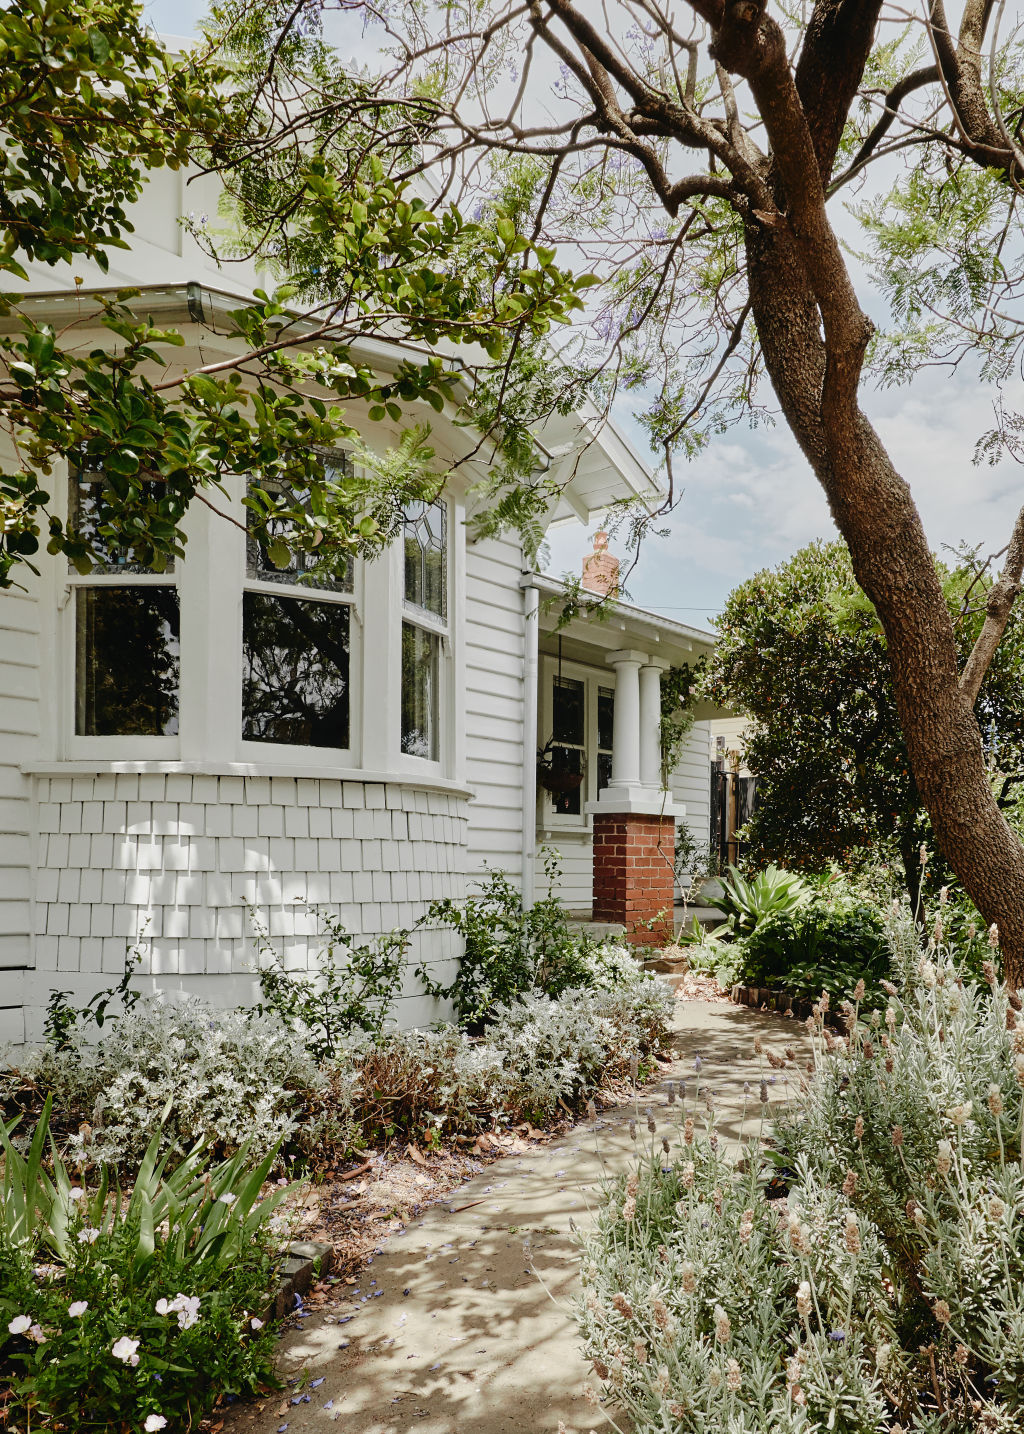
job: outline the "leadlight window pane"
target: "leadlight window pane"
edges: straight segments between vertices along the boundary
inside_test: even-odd
[[[585,741],[585,690],[583,681],[555,676],[553,680],[552,703],[552,741],[583,746]]]
[[[440,640],[437,635],[409,623],[402,623],[401,747],[403,753],[431,760],[438,760],[438,689]]]
[[[134,550],[129,546],[120,546],[99,534],[102,493],[105,485],[103,477],[94,466],[90,469],[73,469],[69,478],[68,493],[69,523],[92,548],[95,556],[93,572],[103,574],[133,574],[150,573],[155,570],[150,566],[135,560]],[[145,498],[159,500],[166,491],[165,484],[158,479],[141,484]],[[174,558],[169,556],[160,572],[168,573],[174,571]],[[74,564],[69,562],[69,570],[74,571]]]
[[[614,689],[598,688],[598,749],[610,752],[613,747],[614,705]]]
[[[83,585],[76,590],[76,734],[86,736],[175,735],[178,730],[180,625],[177,589],[167,585]]]
[[[443,502],[430,503],[418,502],[405,507],[404,536],[404,579],[405,601],[443,619],[446,615],[447,511]]]
[[[347,604],[314,601],[248,591],[243,594],[243,682],[242,701],[243,739],[261,742],[346,749],[349,745],[349,696],[350,612]]]
[[[257,580],[334,591],[351,592],[353,585],[353,565],[351,557],[335,554],[318,556],[316,551],[291,553],[286,567],[278,567],[270,559],[266,544],[249,532],[247,539],[247,572],[249,577]],[[284,496],[290,505],[297,505],[310,512],[311,500],[309,490],[299,490],[268,482],[257,485],[272,496]],[[266,525],[267,537],[271,543],[277,537],[288,538],[295,526],[288,518],[271,518]],[[332,478],[352,474],[351,460],[344,454],[324,462],[326,474]]]

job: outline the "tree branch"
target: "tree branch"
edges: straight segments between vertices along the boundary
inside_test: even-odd
[[[847,175],[851,174],[865,163],[889,129],[898,112],[901,103],[908,95],[930,83],[937,83],[940,79],[938,66],[933,64],[914,71],[904,77],[885,96],[882,115],[865,139],[849,167]]]
[[[795,73],[796,86],[807,121],[823,181],[829,178],[849,111],[857,91],[874,38],[882,0],[817,0],[809,22]]]
[[[959,685],[961,694],[970,707],[974,706],[983,680],[1007,625],[1015,601],[1021,590],[1022,575],[1024,571],[1024,507],[1022,507],[1015,524],[1000,577],[990,589],[986,603],[986,616],[980,633],[964,668]]]

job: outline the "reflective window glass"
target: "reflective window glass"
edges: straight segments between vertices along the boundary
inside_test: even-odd
[[[404,526],[404,593],[406,602],[442,618],[446,617],[446,507],[441,501],[430,504],[420,502],[406,506]]]
[[[598,749],[611,751],[613,744],[614,710],[614,689],[598,688]]]
[[[351,592],[353,584],[353,565],[351,557],[337,554],[318,556],[316,550],[292,552],[285,567],[276,566],[269,556],[268,545],[277,537],[288,537],[294,527],[292,520],[283,517],[270,519],[266,526],[266,541],[259,540],[250,532],[247,538],[247,576],[261,581],[303,586],[327,590]],[[311,499],[309,491],[287,489],[283,485],[261,484],[264,491],[273,496],[281,496],[291,505],[310,511]],[[333,465],[324,462],[328,477],[351,472],[350,460],[339,454]]]
[[[552,699],[552,737],[555,742],[583,745],[585,741],[585,690],[583,681],[555,676],[553,680]]]
[[[243,594],[243,680],[242,703],[243,737],[247,740],[318,747],[347,748],[349,744],[349,696],[350,611],[346,604],[314,601],[248,591]]]
[[[69,523],[92,548],[97,557],[93,569],[95,573],[118,574],[148,573],[154,571],[152,567],[136,560],[131,546],[119,546],[113,540],[100,535],[101,513],[101,498],[105,482],[97,471],[73,470],[69,479],[68,498]],[[141,484],[143,495],[147,500],[159,500],[166,488],[162,482],[154,480]],[[169,573],[174,571],[174,558],[169,557],[160,571]],[[69,562],[69,568],[74,572],[74,565]]]
[[[583,750],[577,748],[556,746],[551,749],[551,760],[554,770],[562,780],[568,782],[570,776],[579,776],[580,780],[561,788],[556,787],[551,793],[553,811],[562,815],[581,815],[583,808],[584,791],[582,777],[585,770]]]
[[[177,590],[167,585],[83,585],[77,589],[75,604],[76,630],[76,734],[87,736],[128,735],[175,735],[178,730],[179,670],[179,611]]]
[[[402,623],[401,750],[406,754],[438,761],[438,685],[440,640],[438,636],[410,623]]]

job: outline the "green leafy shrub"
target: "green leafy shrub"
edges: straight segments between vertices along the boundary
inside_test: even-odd
[[[723,890],[721,896],[709,898],[708,904],[722,911],[727,919],[734,934],[741,936],[756,928],[759,922],[769,915],[794,911],[803,903],[808,893],[807,885],[801,877],[771,865],[751,878],[744,877],[735,866],[729,865],[728,874],[720,878]]]
[[[553,893],[526,907],[519,890],[504,873],[493,871],[479,885],[479,893],[460,903],[447,899],[432,904],[425,921],[453,929],[463,937],[466,947],[453,982],[447,985],[434,981],[423,965],[416,972],[429,995],[453,1002],[458,1023],[466,1029],[479,1030],[499,1006],[534,990],[554,997],[571,987],[587,984],[593,971],[601,965],[596,943],[571,928],[563,905]],[[545,855],[545,870],[552,889],[558,883],[558,857],[550,852]]]
[[[792,912],[766,916],[741,942],[739,978],[744,984],[780,988],[799,996],[817,996],[825,989],[836,999],[846,995],[862,977],[870,987],[877,988],[877,982],[889,973],[889,957],[881,918],[870,908],[830,909],[813,901]]]
[[[496,1009],[483,1037],[472,1038],[453,1026],[387,1033],[378,1041],[355,1037],[349,1050],[339,1057],[338,1067],[358,1072],[352,1091],[353,1110],[367,1136],[417,1134],[432,1140],[440,1135],[472,1130],[524,1116],[541,1121],[568,1107],[578,1108],[610,1081],[627,1076],[632,1062],[645,1063],[666,1044],[673,1001],[669,988],[645,974],[630,985],[611,990],[582,988],[565,991],[557,998],[530,993]]]
[[[130,1198],[110,1187],[105,1172],[92,1192],[77,1186],[49,1137],[47,1103],[24,1156],[12,1142],[11,1130],[0,1124],[4,1171],[0,1210],[0,1376],[12,1389],[7,1418],[69,1430],[126,1429],[194,1429],[222,1394],[250,1392],[271,1381],[273,1333],[263,1319],[276,1263],[268,1227],[286,1189],[261,1199],[260,1191],[277,1154],[273,1147],[259,1164],[251,1163],[247,1147],[226,1163],[210,1167],[203,1151],[195,1149],[170,1172],[154,1137],[141,1163]]]
[[[310,1054],[317,1060],[331,1059],[342,1040],[357,1030],[379,1036],[401,986],[410,932],[399,929],[361,944],[336,916],[316,907],[322,943],[316,957],[316,972],[311,975],[288,971],[254,911],[249,914],[259,955],[257,973],[263,1000],[256,1009],[274,1014],[288,1030],[300,1032]]]
[[[476,1130],[499,1119],[548,1118],[565,1106],[578,1105],[628,1069],[631,1060],[647,1061],[666,1041],[673,994],[620,946],[592,952],[587,987],[563,991],[557,999],[533,992],[494,1009],[484,1037],[472,1039],[451,1024],[427,1031],[357,1031],[342,1039],[332,1059],[317,1065],[305,1049],[302,1034],[289,1032],[276,1018],[253,1012],[224,1013],[192,1001],[179,1005],[146,999],[93,1044],[79,1032],[65,1048],[46,1047],[26,1055],[6,1083],[21,1094],[48,1093],[76,1162],[91,1167],[104,1161],[134,1169],[153,1139],[160,1150],[181,1157],[198,1136],[222,1152],[245,1145],[270,1146],[313,1163],[332,1163],[367,1140]]]
[[[888,1007],[863,1020],[858,990],[843,1009],[848,1034],[838,1037],[825,1025],[825,997],[810,1020],[815,1072],[803,1096],[777,1120],[775,1152],[751,1145],[736,1154],[719,1147],[711,1116],[699,1134],[700,1089],[692,1093],[679,1155],[670,1162],[652,1156],[630,1175],[610,1184],[596,1228],[584,1238],[584,1295],[577,1314],[586,1348],[608,1396],[627,1411],[636,1434],[769,1434],[882,1434],[960,1434],[1019,1431],[1024,1417],[1024,1178],[1020,1166],[1024,1116],[1024,1018],[1019,997],[1002,986],[990,961],[981,987],[965,979],[940,939],[922,951],[922,934],[905,908],[888,916],[886,932],[896,984],[887,982]],[[787,1186],[784,1200],[767,1181],[781,1169]]]

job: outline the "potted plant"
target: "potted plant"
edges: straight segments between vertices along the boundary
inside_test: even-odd
[[[540,785],[549,792],[556,795],[576,789],[581,785],[584,775],[582,757],[579,768],[570,765],[565,756],[566,749],[555,746],[552,739],[537,753],[537,778]]]

